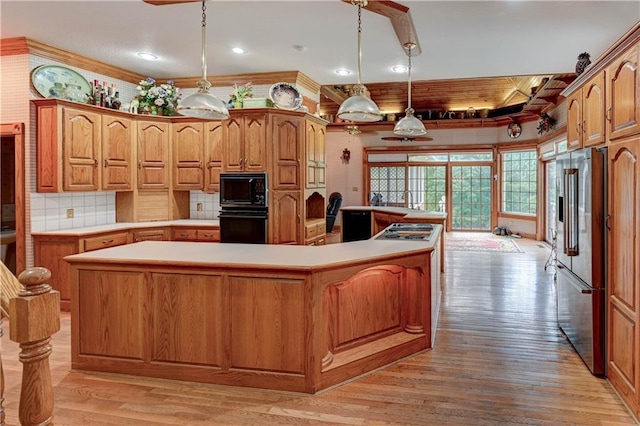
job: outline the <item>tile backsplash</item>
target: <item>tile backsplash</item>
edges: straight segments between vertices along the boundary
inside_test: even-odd
[[[31,232],[53,231],[103,225],[116,223],[116,211],[115,192],[85,192],[81,193],[31,193]],[[220,211],[219,200],[219,194],[208,194],[201,191],[190,191],[190,219],[217,220]],[[73,217],[69,219],[68,214],[69,209],[73,210]],[[197,209],[199,203],[202,210]]]

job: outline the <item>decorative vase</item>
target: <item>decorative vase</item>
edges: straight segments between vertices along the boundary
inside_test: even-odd
[[[244,106],[243,105],[242,101],[234,101],[234,108],[236,109],[240,109]]]

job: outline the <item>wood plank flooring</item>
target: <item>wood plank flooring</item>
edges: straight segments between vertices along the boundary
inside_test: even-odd
[[[54,336],[51,363],[55,396],[55,425],[452,425],[637,425],[606,380],[593,377],[556,326],[553,273],[543,271],[550,250],[537,241],[518,240],[524,253],[482,253],[455,251],[447,253],[447,272],[435,348],[315,395],[311,395],[199,384],[124,376],[70,371],[70,323],[68,314],[63,315],[61,332]],[[7,425],[17,425],[19,391],[21,372],[17,345],[8,339],[8,325],[5,321],[2,349],[6,383],[5,405]]]

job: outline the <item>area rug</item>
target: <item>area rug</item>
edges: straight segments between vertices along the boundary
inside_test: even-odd
[[[453,232],[446,235],[445,250],[460,251],[489,252],[512,253],[521,253],[523,252],[512,237],[499,236],[489,233],[471,233]]]

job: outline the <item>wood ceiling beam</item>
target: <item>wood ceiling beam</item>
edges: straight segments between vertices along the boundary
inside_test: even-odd
[[[412,50],[412,56],[419,56],[422,52],[417,34],[410,12],[409,8],[401,4],[392,1],[384,0],[369,0],[367,6],[363,7],[367,10],[389,18],[393,27],[401,47],[406,54],[408,53],[403,44],[408,42],[412,42],[416,45]],[[342,0],[343,2],[352,4],[352,0]]]
[[[323,95],[338,105],[341,105],[343,101],[347,99],[348,94],[343,91],[337,89],[335,86],[323,85],[320,89],[320,94]]]

